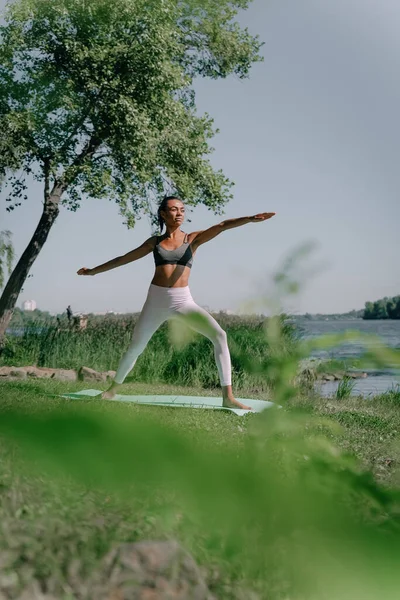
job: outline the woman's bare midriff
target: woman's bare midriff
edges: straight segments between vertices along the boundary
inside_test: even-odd
[[[168,264],[156,267],[155,273],[153,278],[151,284],[163,287],[184,287],[188,286],[188,282],[190,275],[191,268],[180,265]]]

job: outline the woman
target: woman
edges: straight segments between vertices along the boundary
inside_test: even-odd
[[[184,220],[185,210],[183,202],[176,196],[166,196],[157,211],[161,233],[165,224],[166,230],[164,235],[151,237],[134,250],[92,269],[82,268],[78,271],[78,275],[95,275],[139,259],[153,252],[155,263],[155,271],[144,306],[135,327],[130,345],[121,359],[113,382],[109,389],[101,394],[104,400],[113,398],[155,331],[168,319],[181,319],[193,329],[209,338],[214,346],[214,353],[223,393],[223,407],[250,409],[234,398],[231,385],[231,362],[226,333],[209,313],[195,303],[191,295],[188,284],[193,258],[198,247],[214,238],[223,231],[252,222],[260,222],[272,217],[276,213],[262,213],[254,216],[226,220],[205,230],[186,234],[180,228]]]

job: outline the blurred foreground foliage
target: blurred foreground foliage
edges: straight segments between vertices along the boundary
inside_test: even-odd
[[[166,528],[177,513],[184,514],[185,524],[210,555],[226,561],[265,598],[326,599],[397,599],[400,582],[398,559],[400,552],[400,490],[386,488],[377,483],[371,473],[362,469],[355,458],[338,450],[329,440],[327,434],[341,425],[297,409],[286,410],[297,392],[293,379],[299,360],[310,351],[311,345],[326,348],[359,335],[354,333],[298,343],[296,353],[288,355],[279,351],[283,342],[279,319],[269,319],[267,335],[274,359],[268,362],[269,379],[274,381],[274,397],[278,407],[250,417],[247,434],[240,452],[232,442],[217,447],[209,445],[206,431],[195,439],[164,424],[157,418],[139,416],[129,422],[116,414],[105,416],[87,407],[67,404],[62,411],[22,410],[10,404],[3,405],[0,423],[1,435],[15,441],[26,460],[40,472],[44,470],[54,478],[72,477],[90,489],[102,490],[119,498],[124,503],[145,503],[147,507],[157,504]],[[378,364],[399,360],[397,354],[374,343],[367,351],[370,360]],[[365,338],[367,349],[370,340]]]

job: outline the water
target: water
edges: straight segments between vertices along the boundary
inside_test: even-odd
[[[301,319],[296,323],[301,327],[304,338],[312,338],[328,334],[342,333],[351,330],[380,337],[380,343],[392,349],[400,349],[400,320],[383,320],[371,321],[358,319],[337,321],[329,320],[314,321]],[[400,382],[400,370],[388,367],[384,369],[362,369],[369,374],[367,378],[356,380],[353,395],[362,395],[366,396],[382,393],[392,388],[396,388]],[[361,357],[365,349],[361,342],[350,342],[326,351],[315,351],[312,356],[317,358],[330,359],[355,359]],[[319,386],[322,395],[330,395],[336,392],[338,382],[327,382]]]

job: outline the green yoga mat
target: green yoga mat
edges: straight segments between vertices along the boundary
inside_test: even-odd
[[[150,395],[143,395],[139,396],[117,394],[111,401],[129,402],[146,405],[156,406],[179,407],[209,409],[229,411],[241,416],[250,413],[259,413],[268,408],[276,405],[271,402],[252,399],[245,399],[237,398],[238,401],[252,408],[251,410],[227,408],[222,406],[222,398],[218,397],[184,396]],[[67,394],[63,394],[57,397],[81,400],[88,396],[91,397],[101,396],[102,392],[99,390],[87,389],[79,392]]]

